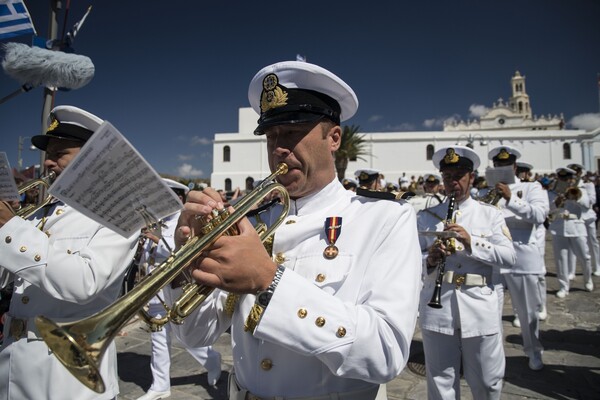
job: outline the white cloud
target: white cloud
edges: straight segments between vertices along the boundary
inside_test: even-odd
[[[460,117],[457,113],[453,115],[449,116],[444,116],[431,118],[424,120],[422,125],[427,129],[431,129],[441,127],[443,127],[445,122],[446,123],[459,122],[457,121],[461,118]]]
[[[368,122],[375,122],[379,121],[383,119],[383,116],[381,115],[373,115],[368,118]]]
[[[195,169],[191,164],[185,163],[178,167],[178,175],[184,177],[199,177],[203,175],[203,171],[199,169]]]
[[[178,154],[177,157],[179,161],[187,161],[192,159],[195,157],[192,155],[188,155]]]
[[[584,113],[586,114],[581,114],[573,117],[569,122],[571,126],[577,129],[584,129],[590,131],[596,129],[600,127],[600,113]]]
[[[210,139],[202,137],[196,135],[191,138],[190,143],[192,145],[209,145],[213,143],[212,139]]]
[[[479,118],[486,114],[489,110],[489,108],[483,105],[473,104],[469,107],[469,113],[470,117]]]

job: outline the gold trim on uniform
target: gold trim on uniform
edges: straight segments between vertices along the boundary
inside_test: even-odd
[[[240,298],[239,294],[232,293],[228,293],[225,303],[224,308],[225,313],[231,318],[233,315],[236,305]]]
[[[512,241],[512,237],[509,228],[505,225],[502,226],[502,231],[505,236],[511,241]]]
[[[244,331],[248,332],[253,333],[263,313],[264,309],[260,304],[254,303],[252,307],[244,325]]]

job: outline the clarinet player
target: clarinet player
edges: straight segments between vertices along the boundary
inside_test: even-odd
[[[423,256],[424,282],[420,304],[420,318],[425,356],[428,399],[460,399],[460,368],[462,363],[465,378],[475,399],[500,399],[505,365],[497,295],[492,284],[492,271],[501,267],[507,268],[513,265],[516,257],[508,229],[500,211],[494,207],[470,198],[470,191],[480,160],[475,151],[463,146],[440,148],[433,156],[433,163],[440,171],[447,193],[454,196],[456,204],[453,210],[449,205],[452,196],[440,205],[418,212],[418,231],[450,231],[454,237],[454,243],[427,235],[420,235],[420,244]],[[437,295],[433,293],[437,284],[441,279],[438,308],[429,306]],[[444,265],[444,272],[440,277],[436,267]]]

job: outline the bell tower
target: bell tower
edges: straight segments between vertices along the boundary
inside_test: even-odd
[[[509,100],[509,107],[516,113],[526,118],[532,118],[532,113],[529,97],[526,92],[525,85],[525,76],[522,76],[519,71],[516,71],[514,75],[511,79],[512,95]]]

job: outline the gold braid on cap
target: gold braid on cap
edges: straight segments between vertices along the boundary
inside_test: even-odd
[[[369,179],[369,173],[368,175],[365,171],[361,172],[358,178],[363,181]]]
[[[261,105],[260,103],[261,112],[263,113],[271,109],[287,105],[288,94],[282,87],[278,85],[279,81],[276,74],[268,74],[263,80],[263,90],[261,96]]]
[[[59,125],[59,121],[55,118],[53,117],[52,121],[50,125],[47,130],[47,132],[50,132],[57,128]]]
[[[430,175],[427,177],[427,181],[430,182],[434,182],[438,180],[434,175]]]
[[[448,148],[446,151],[446,155],[444,158],[444,162],[447,164],[453,164],[458,162],[460,158],[456,153],[454,149],[452,148]]]
[[[505,148],[502,148],[497,156],[498,159],[501,160],[505,160],[509,158],[511,156]]]

